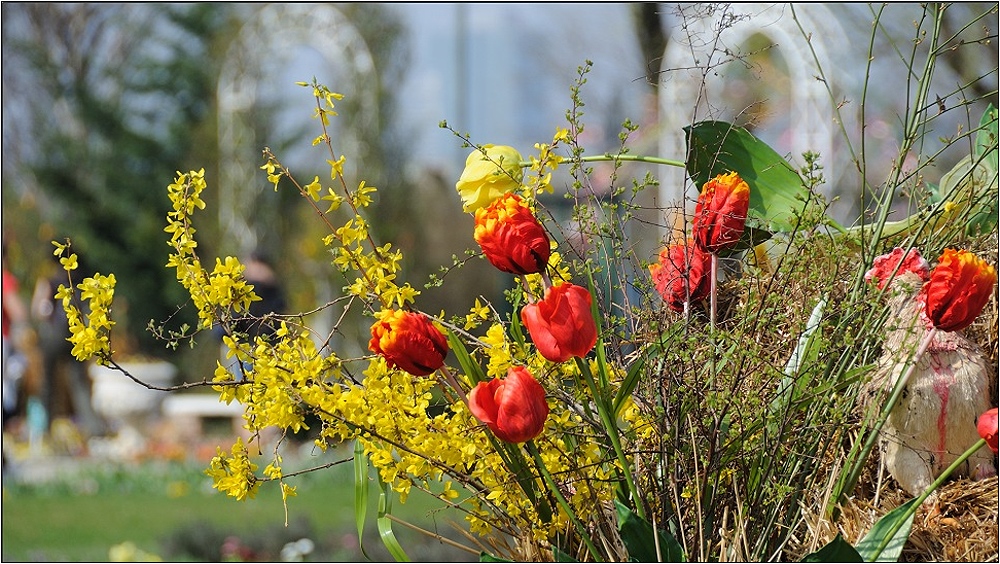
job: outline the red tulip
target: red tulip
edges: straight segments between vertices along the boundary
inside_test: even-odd
[[[743,234],[749,208],[749,186],[735,171],[725,174],[720,174],[705,184],[698,198],[692,226],[695,244],[702,250],[709,253],[715,253],[735,246]]]
[[[936,328],[946,331],[958,331],[970,325],[980,313],[992,294],[997,278],[996,269],[970,252],[945,249],[922,291],[926,315]]]
[[[532,212],[517,194],[506,193],[487,206],[476,210],[474,238],[480,245],[488,260],[498,269],[513,274],[531,274],[541,272],[547,264],[550,254],[550,246],[547,234]]]
[[[521,311],[521,318],[534,343],[543,357],[552,362],[563,362],[573,357],[583,357],[595,346],[597,339],[597,331],[591,308],[591,295],[585,288],[569,283],[563,284],[546,289],[544,298],[540,301],[524,306]]]
[[[689,241],[687,244],[675,244],[661,250],[659,256],[659,262],[650,265],[649,269],[656,289],[670,308],[678,312],[683,311],[685,304],[704,300],[710,294],[710,283],[711,255],[703,251]]]
[[[517,366],[509,368],[506,379],[496,378],[488,382],[480,382],[468,395],[469,408],[473,415],[485,424],[501,440],[513,443],[520,443],[534,438],[541,433],[550,408],[545,400],[545,390],[525,368]]]
[[[422,376],[430,374],[442,366],[448,350],[446,336],[432,324],[429,318],[422,314],[400,310],[394,311],[383,311],[371,328],[372,339],[369,344],[370,350],[384,357],[391,368],[400,368],[413,375]]]
[[[998,432],[998,408],[994,407],[980,415],[977,422],[977,429],[981,437],[986,440],[989,447],[996,453],[998,452],[998,437],[1000,437],[1000,432]]]
[[[891,279],[894,273],[896,277],[901,277],[909,272],[919,278],[919,284],[926,282],[929,277],[930,271],[929,265],[916,248],[912,248],[904,254],[904,248],[896,247],[889,253],[875,258],[872,268],[865,275],[865,280],[869,282],[875,281],[879,289],[883,289]]]

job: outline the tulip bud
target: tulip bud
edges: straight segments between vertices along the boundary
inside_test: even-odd
[[[522,201],[518,195],[510,193],[503,195],[486,207],[476,210],[474,239],[480,244],[487,259],[498,269],[513,274],[531,274],[541,272],[547,264],[550,254],[550,244],[547,234],[532,212]]]
[[[1000,432],[998,432],[998,408],[994,407],[980,415],[977,422],[977,429],[981,437],[986,440],[988,446],[992,449],[994,453],[998,453],[998,436],[1000,436]]]
[[[703,251],[689,241],[685,244],[675,244],[660,250],[658,263],[651,264],[649,268],[656,290],[673,311],[683,312],[685,304],[699,302],[708,297],[710,293],[710,285],[711,255]]]
[[[595,346],[597,339],[597,331],[591,308],[591,297],[589,291],[582,287],[568,283],[546,289],[543,300],[524,306],[521,311],[521,318],[540,354],[549,361],[559,363],[574,357],[583,357]]]
[[[512,443],[521,443],[537,437],[542,431],[549,411],[544,389],[525,367],[510,367],[506,379],[496,378],[488,382],[481,382],[468,394],[468,402],[471,413],[488,427],[501,440]]]
[[[980,313],[992,294],[997,278],[996,269],[971,252],[945,249],[922,291],[922,297],[925,304],[925,313],[936,328],[946,331],[958,331],[970,325]]]
[[[504,194],[516,190],[520,185],[523,175],[520,165],[521,156],[514,148],[507,146],[496,146],[488,144],[482,147],[486,154],[478,149],[471,152],[467,159],[465,168],[455,187],[463,201],[463,209],[467,212],[472,212],[489,204]]]
[[[749,208],[749,186],[735,171],[725,174],[720,174],[705,184],[698,198],[692,226],[695,244],[702,250],[709,253],[714,253],[731,248],[737,244],[743,234]]]
[[[429,318],[422,314],[400,310],[394,311],[389,310],[380,313],[376,322],[372,325],[369,349],[385,358],[391,368],[399,368],[415,376],[424,376],[430,374],[442,366],[448,350],[447,340],[444,334],[433,325]]]

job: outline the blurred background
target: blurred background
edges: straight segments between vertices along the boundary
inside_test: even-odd
[[[206,169],[208,209],[196,218],[201,258],[231,255],[258,259],[264,280],[273,282],[284,312],[306,311],[339,297],[343,281],[330,265],[320,240],[325,233],[311,209],[290,186],[275,192],[260,169],[262,149],[268,146],[302,183],[329,177],[323,148],[310,143],[319,134],[312,91],[294,84],[314,79],[345,95],[331,129],[335,150],[346,155],[348,183],[363,180],[379,188],[373,208],[375,235],[404,251],[406,280],[424,292],[416,301],[421,310],[465,313],[478,296],[499,304],[508,281],[482,259],[449,270],[444,288],[422,288],[441,267],[473,248],[471,216],[463,213],[454,186],[469,150],[440,121],[480,143],[512,145],[526,156],[564,124],[579,66],[593,61],[582,92],[586,126],[580,140],[590,155],[616,150],[626,118],[640,127],[628,140],[633,153],[683,159],[682,127],[701,119],[723,119],[746,127],[798,166],[802,151],[820,151],[832,215],[852,224],[869,206],[866,193],[879,191],[893,165],[935,157],[922,174],[933,183],[968,151],[942,150],[948,138],[974,127],[989,102],[997,105],[997,4],[955,3],[946,10],[943,33],[959,46],[940,59],[931,89],[941,116],[926,133],[921,155],[898,155],[913,84],[907,76],[921,69],[927,53],[913,40],[915,28],[928,25],[916,2],[886,5],[873,41],[871,28],[878,8],[863,4],[142,4],[69,3],[5,3],[2,5],[3,75],[2,230],[4,267],[4,559],[100,559],[95,553],[58,553],[58,539],[28,541],[33,527],[11,533],[8,509],[13,498],[43,505],[44,490],[63,501],[126,487],[131,481],[92,460],[180,464],[182,471],[143,466],[150,483],[178,485],[164,499],[204,479],[197,472],[164,478],[162,472],[184,471],[232,444],[234,412],[203,402],[204,398],[147,397],[129,381],[106,384],[99,370],[74,363],[64,345],[65,322],[51,296],[64,280],[50,242],[71,237],[82,264],[76,276],[114,272],[118,277],[114,350],[166,384],[211,378],[219,343],[203,334],[195,347],[166,348],[147,327],[151,322],[174,330],[195,319],[172,273],[162,228],[169,205],[164,188],[181,171]],[[665,232],[662,210],[697,194],[678,170],[651,169],[661,186],[650,195],[638,253],[652,260]],[[91,460],[91,478],[67,485],[63,463]],[[366,326],[341,341],[345,356],[364,354]],[[573,180],[557,177],[549,207],[567,206],[560,196]],[[319,334],[334,324],[331,309],[310,319]],[[338,459],[310,450],[303,436],[305,465]],[[595,167],[593,185],[611,189],[607,168]],[[283,510],[271,503],[263,522],[282,524]],[[313,498],[322,499],[335,480],[318,479]],[[616,180],[618,186],[648,170],[631,166]],[[223,527],[236,501],[218,500]],[[118,508],[151,495],[138,485],[134,501],[119,500]],[[179,521],[159,527],[164,534],[191,524]],[[360,552],[327,553],[328,558],[357,558]],[[901,198],[900,212],[919,203]]]

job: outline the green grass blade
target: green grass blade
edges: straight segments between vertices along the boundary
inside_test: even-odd
[[[480,382],[487,381],[487,378],[480,365],[473,359],[465,345],[455,332],[449,329],[447,332],[447,339],[451,350],[455,355],[457,361],[464,372],[472,381],[473,386]]]
[[[356,440],[354,449],[355,504],[354,511],[358,537],[359,548],[364,557],[370,560],[364,548],[363,537],[363,531],[366,518],[369,486],[368,485],[368,460],[364,453],[363,447],[360,442]]]
[[[617,417],[623,405],[635,389],[640,379],[640,376],[645,363],[645,358],[640,356],[629,368],[625,378],[622,383],[613,401],[612,409],[612,413]]]
[[[512,560],[504,559],[490,554],[486,552],[481,552],[480,555],[479,562],[488,563],[515,562]]]
[[[381,491],[379,497],[377,526],[381,540],[393,558],[398,562],[409,562],[410,560],[396,538],[392,529],[392,522],[387,516],[391,511],[390,485],[382,481],[380,476],[379,483]]]

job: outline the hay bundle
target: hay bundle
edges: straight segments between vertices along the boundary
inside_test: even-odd
[[[909,539],[899,560],[905,562],[948,561],[953,562],[996,562],[998,558],[998,479],[994,477],[981,481],[959,480],[945,484],[937,491],[936,502],[933,497],[918,508]],[[879,506],[868,500],[851,499],[843,505],[843,512],[839,524],[841,532],[846,539],[854,544],[863,537],[882,516],[909,499],[909,495],[894,485],[890,488],[883,489]]]

